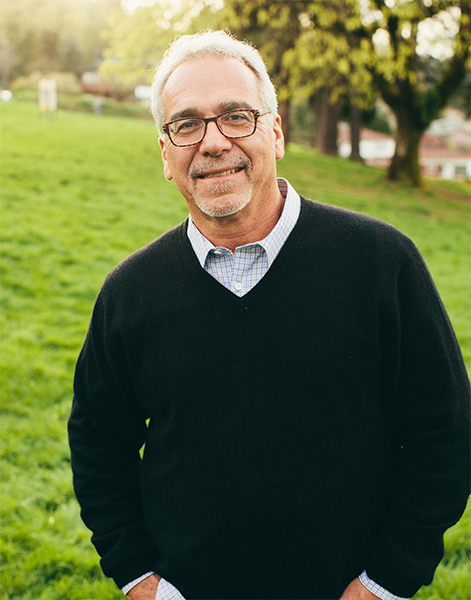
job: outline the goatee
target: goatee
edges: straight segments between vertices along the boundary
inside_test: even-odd
[[[214,172],[229,171],[235,169],[246,170],[247,184],[238,196],[233,200],[223,198],[232,192],[238,183],[232,179],[218,181],[216,177],[213,181],[206,183],[206,189],[204,193],[197,190],[193,193],[193,198],[199,209],[208,216],[213,217],[222,217],[229,216],[238,212],[244,208],[249,202],[251,198],[252,187],[249,183],[251,171],[251,163],[247,158],[239,157],[226,162],[219,159],[212,159],[205,163],[190,168],[189,175],[195,180],[208,173]]]

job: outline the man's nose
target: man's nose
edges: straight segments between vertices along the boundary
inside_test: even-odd
[[[215,122],[209,122],[207,125],[206,133],[200,145],[199,150],[202,154],[209,154],[213,156],[218,156],[224,151],[230,150],[232,146],[232,141],[223,135],[218,128]]]

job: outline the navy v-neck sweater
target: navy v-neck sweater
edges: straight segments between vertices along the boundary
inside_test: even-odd
[[[456,339],[427,269],[413,243],[393,227],[369,217],[303,199],[299,221],[267,274],[248,294],[238,299],[201,268],[188,240],[185,222],[129,257],[110,273],[100,292],[76,370],[74,403],[69,423],[75,489],[105,572],[121,586],[152,569],[176,586],[186,598],[296,598],[337,599],[349,582],[366,569],[371,578],[395,594],[408,597],[430,580],[442,554],[442,533],[462,515],[469,489],[469,385]],[[138,450],[145,444],[142,462]]]

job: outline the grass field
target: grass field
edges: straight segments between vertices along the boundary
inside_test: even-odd
[[[102,575],[73,494],[65,426],[71,404],[73,368],[86,331],[95,296],[107,272],[120,260],[186,217],[186,207],[178,191],[163,178],[155,127],[146,121],[60,111],[53,118],[38,114],[33,104],[17,102],[1,106],[2,130],[2,221],[1,404],[2,555],[0,599],[78,600],[123,598],[122,593]],[[343,160],[320,156],[313,150],[292,145],[279,166],[279,174],[288,178],[298,191],[309,198],[365,212],[392,223],[414,239],[428,263],[454,325],[469,369],[471,365],[470,311],[469,185],[433,182],[424,192],[384,183],[382,172]],[[416,600],[467,600],[471,599],[470,571],[470,510],[446,535],[446,553],[432,585],[419,591]]]

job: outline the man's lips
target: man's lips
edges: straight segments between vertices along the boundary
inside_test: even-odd
[[[200,179],[215,178],[239,172],[243,169],[243,167],[240,167],[229,170],[226,170],[217,172],[213,172],[205,173],[197,177]]]
[[[199,165],[194,165],[190,168],[189,173],[190,177],[194,179],[205,179],[216,178],[234,174],[243,170],[246,170],[248,174],[251,169],[251,162],[246,158],[241,157],[231,160],[224,161],[218,160],[209,160],[204,162]]]

